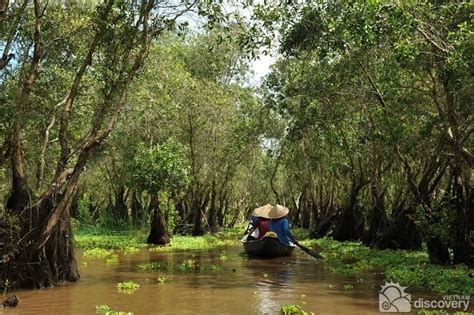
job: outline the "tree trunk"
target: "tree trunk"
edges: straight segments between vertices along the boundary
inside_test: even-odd
[[[151,244],[160,245],[164,245],[169,243],[170,239],[167,230],[166,223],[160,208],[159,198],[157,193],[150,193],[150,207],[152,210],[152,219],[150,232],[147,239],[147,243]]]
[[[363,186],[353,184],[352,187],[351,192],[348,203],[343,209],[332,235],[335,240],[341,241],[354,240],[358,240],[362,238],[364,230],[364,223],[363,216],[362,212],[357,205],[357,200],[359,193]]]
[[[194,236],[199,236],[204,234],[204,230],[202,226],[202,212],[200,208],[201,207],[194,206],[193,208],[194,214],[194,224],[192,232],[193,237]]]
[[[121,184],[115,192],[115,194],[114,215],[119,219],[125,222],[129,222],[128,210],[125,199],[125,187]]]
[[[143,222],[143,211],[142,206],[139,200],[137,195],[138,195],[136,191],[133,191],[132,196],[131,207],[131,211],[132,221],[136,224],[140,224],[140,226]]]
[[[416,211],[414,206],[403,208],[396,210],[392,220],[389,225],[375,245],[378,249],[398,249],[417,250],[421,250],[422,246],[422,237],[419,228],[413,220]]]
[[[471,235],[474,233],[474,215],[472,207],[473,202],[472,189],[465,178],[469,178],[468,171],[463,175],[460,170],[456,168],[454,179],[455,208],[456,210],[454,228],[454,247],[453,245],[454,261],[455,264],[464,264],[470,267],[474,267],[474,243]]]
[[[217,214],[216,208],[217,198],[216,183],[213,179],[211,186],[210,209],[209,207],[208,221],[209,227],[211,232],[215,233],[218,229]]]
[[[430,261],[432,264],[443,265],[450,265],[450,257],[448,247],[444,241],[438,236],[433,236],[428,239],[426,243]]]
[[[18,288],[22,287],[39,288],[50,287],[60,282],[67,281],[77,281],[79,277],[77,265],[74,255],[73,238],[70,222],[70,203],[53,203],[54,198],[60,200],[65,196],[50,197],[40,200],[36,206],[24,209],[20,217],[21,230],[18,236],[18,242],[14,248],[15,252],[7,253],[7,259],[0,267],[0,274],[4,282],[0,284],[5,286],[7,280],[9,288]],[[54,229],[49,231],[48,237],[45,242],[40,242],[48,224],[50,214],[59,207],[66,207],[61,213],[59,220]]]
[[[377,186],[372,186],[373,207],[369,219],[369,229],[364,239],[365,243],[370,246],[374,246],[380,238],[386,228],[388,224],[388,220],[386,214],[384,199],[384,193],[379,193]]]

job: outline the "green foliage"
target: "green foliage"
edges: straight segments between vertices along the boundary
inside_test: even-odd
[[[111,309],[108,305],[100,305],[96,306],[96,313],[102,313],[105,315],[131,315],[135,314],[133,312],[119,311],[115,311]]]
[[[306,315],[315,314],[312,312],[307,312],[302,309],[301,306],[300,306],[296,304],[285,304],[281,306],[280,310],[281,314],[286,315]]]
[[[99,231],[95,230],[93,234],[88,234],[90,230],[83,231],[79,230],[75,234],[75,242],[78,247],[87,249],[92,249],[92,253],[96,251],[96,248],[109,250],[112,249],[119,249],[124,250],[126,254],[129,251],[135,251],[146,246],[145,242],[147,231],[143,230],[118,232],[114,231],[99,230],[107,234],[101,235],[95,235]],[[168,246],[161,246],[150,248],[149,250],[158,252],[176,250],[198,250],[213,249],[221,247],[232,246],[239,244],[239,237],[242,232],[238,229],[229,229],[218,233],[195,237],[191,236],[175,235]],[[104,252],[112,253],[112,251],[106,251]]]
[[[158,277],[158,280],[157,278],[158,283],[162,285],[170,282],[170,279],[169,279],[165,277]]]
[[[113,251],[104,249],[102,248],[90,248],[84,251],[84,255],[85,257],[98,258],[104,258],[108,256],[112,255]]]
[[[140,286],[140,285],[132,281],[126,281],[128,282],[123,282],[117,283],[116,287],[120,293],[132,293],[136,291]]]
[[[170,139],[162,145],[156,145],[148,147],[142,144],[138,145],[136,153],[130,167],[130,180],[132,185],[136,187],[150,192],[171,191],[182,187],[186,184],[188,177],[188,168],[183,146],[174,140]]]
[[[200,268],[200,272],[209,272],[213,273],[215,272],[219,272],[223,271],[223,268],[221,266],[213,264],[208,264],[210,265],[201,265]]]
[[[326,238],[317,240],[304,241],[303,244],[310,246],[316,244],[322,248],[322,254],[325,258],[324,261],[325,269],[341,274],[356,277],[361,277],[370,272],[375,272],[384,271],[387,280],[398,282],[405,286],[411,286],[430,289],[443,294],[457,294],[470,295],[474,294],[474,279],[470,270],[464,266],[448,267],[443,267],[430,264],[427,253],[415,251],[389,250],[379,250],[368,248],[360,243],[352,242],[339,242]]]
[[[153,271],[160,271],[165,270],[167,269],[167,265],[165,263],[157,262],[152,262],[148,263],[142,263],[137,265],[137,269],[140,271],[144,271],[148,272]]]
[[[190,272],[195,271],[198,266],[196,263],[196,261],[192,259],[189,259],[185,261],[176,265],[176,269],[179,271],[184,272]]]
[[[118,255],[112,255],[106,259],[106,264],[109,265],[117,265],[119,262]]]

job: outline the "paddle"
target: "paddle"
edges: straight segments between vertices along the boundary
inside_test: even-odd
[[[324,259],[324,257],[310,249],[300,244],[295,240],[292,241],[295,243],[296,247],[297,246],[305,252],[311,256],[317,259]]]

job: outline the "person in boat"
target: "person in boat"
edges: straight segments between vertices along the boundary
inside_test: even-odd
[[[262,229],[259,234],[259,239],[263,238],[264,236],[272,233],[273,232],[281,243],[288,245],[292,242],[298,244],[291,232],[289,228],[289,224],[287,216],[289,212],[288,208],[278,204],[274,206],[269,207],[267,203],[267,205],[254,209],[253,213],[254,217],[261,219],[259,220],[257,219],[253,228],[249,230],[249,235],[256,229],[261,227]]]
[[[268,212],[273,206],[270,203],[265,205],[257,208],[253,210],[252,214],[252,218],[246,233],[248,235],[247,240],[258,239],[262,239],[266,234],[269,230],[269,223],[270,219],[261,215]]]
[[[271,208],[266,215],[270,219],[269,230],[276,233],[278,239],[282,244],[290,245],[291,242],[296,243],[296,241],[289,228],[289,224],[287,216],[289,212],[289,208],[277,204]]]

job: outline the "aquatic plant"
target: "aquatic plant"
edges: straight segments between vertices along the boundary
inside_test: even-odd
[[[167,265],[165,263],[159,262],[151,262],[149,263],[143,263],[139,264],[136,266],[139,271],[150,271],[163,270],[167,269]]]
[[[383,271],[389,281],[399,282],[403,285],[430,289],[443,294],[453,294],[474,295],[474,278],[471,271],[466,266],[444,267],[430,264],[428,256],[425,252],[417,251],[395,250],[379,250],[370,248],[358,242],[341,242],[335,241],[329,238],[323,238],[316,240],[307,240],[302,242],[308,246],[319,246],[322,250],[322,254],[326,259],[323,261],[325,269],[337,273],[349,276],[360,277],[366,273]]]
[[[170,280],[168,278],[164,277],[158,277],[157,282],[158,280],[159,284],[164,284],[170,282]]]
[[[84,251],[84,255],[85,257],[96,258],[104,258],[112,254],[114,252],[112,251],[100,248],[91,248]]]
[[[230,259],[230,258],[224,250],[221,254],[220,252],[219,258],[221,261],[225,261]]]
[[[283,315],[313,315],[316,313],[304,311],[299,305],[295,304],[285,304],[281,306],[280,311]]]
[[[126,281],[128,282],[123,282],[117,283],[117,285],[116,286],[120,293],[121,292],[130,293],[136,291],[140,286],[140,285],[132,281]]]
[[[136,247],[132,247],[128,246],[130,247],[125,247],[123,250],[125,255],[131,255],[139,252],[140,250],[140,249]]]
[[[344,286],[343,284],[343,288],[346,290],[352,290],[354,288],[353,285],[349,284],[345,284]]]
[[[140,233],[140,234],[130,232],[127,234],[109,234],[99,235],[83,234],[81,233],[75,234],[75,243],[77,247],[82,248],[92,248],[115,249],[134,248],[138,248],[146,246],[144,243],[145,236]]]
[[[96,306],[96,313],[101,313],[107,315],[131,315],[135,314],[133,312],[119,311],[115,311],[111,309],[108,305],[100,305]]]
[[[119,263],[118,255],[114,254],[112,255],[108,258],[106,260],[106,264],[109,265],[115,265]]]
[[[144,242],[148,231],[143,230],[119,232],[103,230],[98,231],[82,230],[75,231],[75,242],[78,247],[84,248],[123,249],[128,254],[132,254],[137,249],[147,246]],[[195,237],[196,236],[188,236],[176,235],[171,239],[171,243],[166,246],[159,246],[151,248],[149,250],[159,252],[175,250],[207,250],[221,247],[238,245],[239,241],[240,229],[230,229],[214,234]]]
[[[202,266],[201,265],[200,271],[207,272],[219,272],[223,271],[223,268],[221,266],[213,264],[208,264],[210,265]]]
[[[188,272],[193,271],[196,267],[197,266],[195,260],[189,259],[177,265],[176,266],[177,270],[181,271],[182,272]]]

